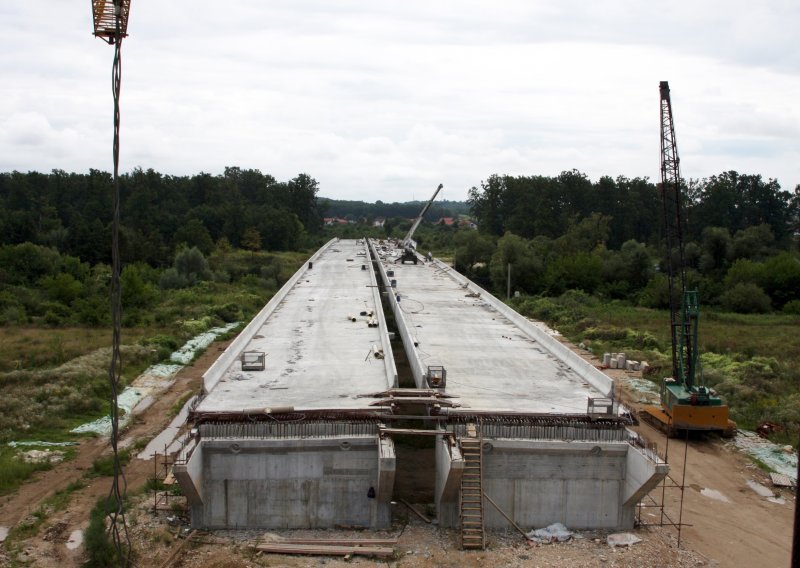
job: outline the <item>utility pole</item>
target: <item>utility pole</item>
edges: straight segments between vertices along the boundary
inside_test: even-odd
[[[510,299],[511,295],[511,263],[509,262],[507,266],[507,299]]]

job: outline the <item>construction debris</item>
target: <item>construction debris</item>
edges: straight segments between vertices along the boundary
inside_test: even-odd
[[[546,527],[530,531],[526,536],[530,541],[542,544],[548,544],[556,542],[564,542],[573,538],[573,533],[567,529],[567,527],[561,523],[555,523]]]
[[[762,497],[769,498],[774,497],[774,493],[769,489],[763,485],[755,481],[751,480],[747,480],[747,486],[760,496]]]
[[[787,476],[783,474],[773,472],[769,474],[773,485],[777,487],[794,487],[795,485],[792,479]]]
[[[608,535],[607,540],[608,545],[612,547],[621,547],[625,546],[629,547],[643,540],[631,533],[615,533]]]
[[[760,437],[753,432],[742,430],[737,430],[737,433],[733,441],[733,445],[753,457],[764,463],[770,468],[779,473],[784,475],[796,483],[797,473],[797,454],[793,451],[787,453],[782,446],[773,443]]]
[[[31,450],[21,453],[20,455],[25,463],[44,463],[57,464],[63,461],[64,457],[63,452],[57,451],[52,452],[48,449],[43,451],[39,450]]]

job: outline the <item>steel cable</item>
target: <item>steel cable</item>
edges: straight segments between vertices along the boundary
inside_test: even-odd
[[[115,47],[112,71],[112,88],[114,107],[113,168],[112,264],[111,289],[112,326],[113,330],[111,362],[109,368],[109,381],[111,389],[111,407],[110,412],[112,429],[110,442],[113,454],[114,475],[109,495],[106,502],[106,513],[109,518],[109,530],[120,566],[132,566],[131,542],[125,517],[124,502],[127,490],[127,484],[118,450],[119,426],[119,417],[118,396],[121,383],[121,297],[119,236],[120,214],[119,159],[121,72],[122,68],[121,49],[122,38],[121,27],[121,2],[115,0],[115,8],[116,34],[113,42]]]

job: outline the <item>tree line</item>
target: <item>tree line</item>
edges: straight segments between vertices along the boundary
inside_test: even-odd
[[[374,203],[350,200],[340,200],[320,198],[320,206],[325,212],[325,216],[341,218],[358,222],[363,220],[370,223],[376,219],[412,219],[417,217],[426,201],[415,200],[404,202],[396,202],[388,203],[378,200]],[[434,222],[443,217],[453,217],[469,213],[469,205],[463,201],[441,200],[435,201],[425,216],[425,220]]]
[[[207,255],[222,238],[233,247],[254,250],[293,250],[306,245],[309,237],[319,233],[322,226],[322,213],[318,201],[318,182],[304,172],[287,182],[279,182],[272,176],[253,169],[227,167],[222,175],[198,174],[191,176],[173,176],[138,168],[120,177],[122,258],[127,262],[144,262],[154,266],[164,266],[172,264],[176,250],[184,245],[197,248]],[[110,229],[112,206],[112,179],[110,173],[94,170],[81,174],[55,170],[49,174],[12,172],[0,174],[0,232],[3,244],[32,243],[52,248],[91,264],[110,262]]]
[[[491,176],[469,191],[468,203],[439,203],[415,236],[422,248],[442,254],[454,253],[457,269],[499,294],[505,294],[510,268],[512,289],[524,294],[556,296],[573,288],[604,298],[628,300],[650,308],[667,305],[666,267],[669,261],[661,240],[661,205],[657,186],[646,178],[604,177],[594,181],[575,169],[556,176]],[[121,177],[122,216],[121,243],[130,300],[144,305],[156,290],[183,288],[208,279],[224,282],[237,279],[240,271],[219,262],[208,269],[205,258],[225,259],[231,249],[284,251],[314,248],[331,236],[402,236],[423,202],[397,203],[341,201],[318,198],[319,183],[305,173],[283,183],[258,170],[229,167],[220,175],[171,176],[139,168]],[[741,312],[800,310],[800,268],[796,242],[800,229],[800,186],[792,193],[783,191],[777,181],[732,171],[685,183],[685,253],[690,285],[699,288],[703,303]],[[111,175],[94,169],[83,175],[56,170],[50,173],[0,173],[0,304],[18,310],[25,288],[36,287],[47,300],[69,307],[105,290],[110,253]],[[462,226],[431,225],[440,217],[456,216],[468,210],[478,225],[478,231]],[[323,216],[351,217],[365,224],[323,227]],[[24,312],[30,315],[43,311],[32,300]],[[368,226],[375,216],[387,219],[383,227]],[[6,321],[22,321],[12,313]]]
[[[505,291],[510,268],[513,289],[528,294],[558,295],[571,288],[608,298],[628,299],[648,307],[665,307],[668,303],[666,275],[669,259],[662,242],[662,209],[657,186],[646,178],[604,177],[593,183],[586,175],[574,170],[555,176],[492,176],[469,191],[469,204],[481,230],[477,233],[462,232],[454,237],[457,268],[499,291]],[[774,309],[800,310],[800,264],[797,253],[797,237],[800,233],[800,185],[791,193],[782,190],[776,181],[730,171],[702,180],[693,180],[684,184],[684,222],[685,258],[690,286],[699,288],[704,304],[742,312],[765,312]]]

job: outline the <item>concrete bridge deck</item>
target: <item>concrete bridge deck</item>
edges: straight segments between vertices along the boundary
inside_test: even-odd
[[[370,399],[359,397],[365,393],[383,391],[396,385],[396,371],[375,280],[363,241],[337,240],[329,243],[307,262],[240,335],[204,377],[207,394],[194,412],[201,415],[262,412],[266,409],[321,410],[347,410],[370,409]],[[256,352],[265,354],[265,368],[261,370],[242,370],[242,352]]]
[[[440,262],[399,265],[390,249],[380,252],[363,241],[334,240],[315,253],[238,336],[204,376],[205,397],[192,413],[193,434],[173,470],[189,501],[193,526],[205,528],[328,528],[339,526],[390,527],[395,476],[404,474],[395,454],[394,433],[422,430],[429,419],[435,441],[430,458],[436,467],[434,495],[440,526],[459,526],[465,468],[464,439],[479,437],[485,491],[508,515],[526,526],[543,526],[558,521],[572,528],[631,528],[637,502],[666,474],[667,465],[632,444],[624,422],[611,414],[599,416],[588,413],[589,399],[608,397],[613,389],[612,381],[532,323]],[[418,389],[397,389],[397,375],[381,301],[380,277]],[[243,369],[241,355],[247,351],[265,354],[264,370]],[[430,365],[447,369],[446,386],[432,389],[426,377]],[[414,428],[385,427],[416,404]],[[507,521],[492,509],[485,516],[486,527],[504,527]]]
[[[457,411],[472,412],[543,414],[586,414],[588,398],[609,397],[613,384],[607,376],[585,362],[540,327],[529,321],[446,265],[438,261],[400,264],[396,250],[386,247],[379,251],[381,276],[387,284],[396,283],[390,300],[419,388],[423,388],[427,366],[440,365],[446,369],[446,392],[460,404]]]

